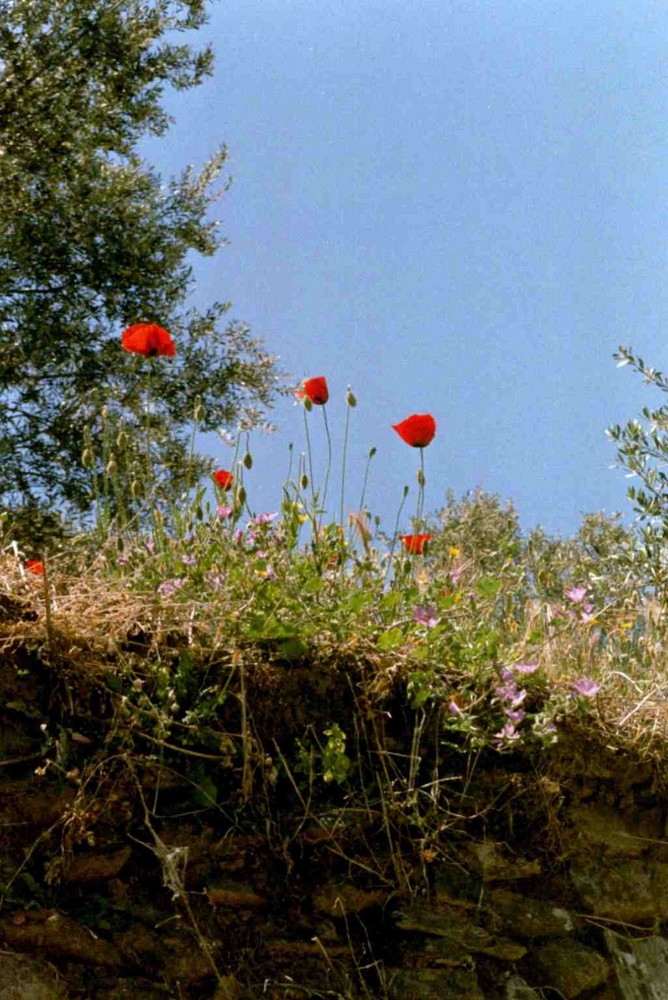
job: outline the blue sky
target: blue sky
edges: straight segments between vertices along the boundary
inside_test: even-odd
[[[620,343],[632,345],[650,364],[666,369],[668,186],[668,8],[662,2],[603,0],[593,4],[569,0],[382,0],[221,0],[212,4],[210,23],[191,40],[214,43],[216,75],[197,90],[167,96],[166,107],[176,120],[167,137],[144,144],[143,153],[165,175],[202,162],[221,143],[228,145],[232,188],[215,210],[230,244],[214,260],[196,260],[195,303],[233,300],[232,316],[246,321],[294,379],[326,374],[332,395],[328,410],[335,448],[334,497],[338,496],[338,464],[348,382],[359,399],[352,419],[347,509],[357,506],[366,453],[375,445],[367,501],[390,531],[405,482],[410,484],[413,505],[418,458],[389,427],[413,412],[433,412],[439,427],[427,454],[426,509],[442,507],[448,487],[459,494],[478,486],[514,501],[524,529],[540,524],[553,533],[571,534],[586,511],[630,511],[623,471],[610,469],[616,455],[604,429],[662,401],[627,369],[617,370],[611,356]],[[281,400],[271,415],[279,433],[253,437],[254,467],[246,481],[255,510],[277,510],[292,441],[297,452],[304,448],[302,415],[290,400]],[[320,412],[310,414],[320,482],[325,468]],[[205,443],[221,466],[229,467],[230,451],[213,438]]]

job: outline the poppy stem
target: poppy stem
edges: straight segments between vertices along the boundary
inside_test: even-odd
[[[424,448],[420,446],[420,469],[418,473],[418,488],[417,507],[415,532],[420,534],[422,523],[422,517],[424,502],[425,472],[424,474]]]
[[[377,451],[376,447],[372,447],[368,453],[364,476],[359,507],[360,512],[364,510],[364,504],[368,481],[370,464]]]
[[[346,406],[346,417],[344,431],[344,437],[342,457],[342,470],[341,481],[340,504],[340,510],[339,523],[343,532],[344,524],[344,506],[345,484],[347,455],[350,415],[351,406]]]
[[[388,576],[393,564],[393,557],[399,530],[399,524],[401,516],[409,491],[408,485],[405,485],[403,491],[402,499],[398,510],[395,522],[390,550],[388,558],[388,563],[383,584],[384,586],[387,581]]]
[[[316,540],[317,541],[316,497],[314,484],[313,473],[312,451],[307,417],[306,406],[304,406],[303,411],[306,439],[309,476],[311,490],[312,504],[313,509],[312,518]]]
[[[152,504],[153,484],[152,450],[151,441],[151,417],[150,408],[153,395],[152,388],[152,369],[153,359],[149,357],[146,382],[145,405],[145,425],[146,457],[147,463],[146,474],[147,478],[146,483],[146,492],[147,498]]]
[[[324,423],[327,440],[328,450],[328,456],[326,472],[321,504],[323,511],[325,507],[332,460],[332,445],[326,409],[326,405],[322,405],[321,409],[323,413]]]

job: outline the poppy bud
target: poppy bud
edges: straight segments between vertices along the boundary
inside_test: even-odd
[[[251,470],[253,463],[252,455],[247,451],[243,458],[243,464],[245,468]]]
[[[370,450],[368,455],[369,459],[373,458],[377,452],[377,449],[374,445]]]
[[[113,456],[108,462],[105,468],[106,475],[113,475],[117,470],[117,464]]]
[[[313,407],[312,401],[305,395],[302,401],[304,407],[307,412],[311,411]]]
[[[240,506],[244,504],[246,500],[247,494],[244,486],[240,485],[237,492],[236,497],[237,502]]]
[[[409,488],[408,484],[406,484],[403,489],[403,497],[405,498],[407,497],[409,492]]]
[[[94,464],[94,456],[91,448],[87,447],[83,450],[81,457],[81,463],[84,468],[92,468]]]
[[[124,430],[121,430],[117,436],[116,441],[116,445],[118,448],[122,448],[127,440],[127,436]]]
[[[309,480],[307,475],[303,473],[300,480],[300,484],[302,489],[306,489],[308,486]]]
[[[136,478],[131,482],[130,489],[131,497],[136,498],[140,495],[141,491],[141,486],[140,482]]]
[[[204,409],[202,404],[201,399],[198,398],[195,406],[194,413],[194,417],[195,421],[199,423],[203,420],[204,416]]]
[[[350,387],[348,385],[346,395],[346,401],[347,405],[353,408],[357,405],[357,400]]]
[[[103,421],[106,421],[108,417],[109,413],[108,405],[107,407],[106,405],[102,407],[101,412],[101,417]]]
[[[425,476],[423,470],[418,468],[417,473],[417,482],[420,487],[424,487],[425,483]]]

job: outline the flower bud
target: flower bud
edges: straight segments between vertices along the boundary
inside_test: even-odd
[[[304,407],[307,412],[311,411],[313,407],[312,401],[306,396],[305,395],[302,401]]]
[[[246,500],[247,494],[244,486],[240,485],[235,498],[237,502],[240,506],[244,504]]]
[[[409,488],[408,484],[406,484],[403,489],[403,497],[405,498],[407,497],[409,492]]]
[[[300,480],[300,484],[302,489],[306,489],[308,486],[309,480],[307,475],[303,473]]]
[[[245,468],[251,470],[253,463],[253,461],[251,453],[247,451],[243,457],[243,464]]]
[[[424,473],[422,469],[418,469],[417,474],[417,482],[420,487],[424,487],[425,483],[425,477]]]
[[[81,463],[84,468],[92,468],[94,464],[94,455],[92,449],[89,447],[85,447],[83,451],[81,457]]]
[[[377,452],[377,449],[374,445],[370,450],[368,456],[369,460],[373,458]]]
[[[118,434],[116,440],[116,445],[119,449],[123,447],[127,439],[127,436],[124,430],[121,430]]]
[[[352,408],[356,407],[357,403],[356,397],[348,385],[346,395],[346,404]]]
[[[140,495],[141,491],[141,486],[140,482],[136,479],[131,481],[130,489],[131,497],[136,498]]]
[[[108,462],[105,468],[106,474],[112,476],[117,470],[117,464],[113,456]]]

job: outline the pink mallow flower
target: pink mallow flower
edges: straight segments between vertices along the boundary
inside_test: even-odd
[[[518,673],[527,675],[535,672],[539,667],[539,663],[521,663],[519,664],[514,664],[511,670],[514,673]]]
[[[520,738],[520,734],[516,732],[514,724],[510,722],[505,724],[499,732],[494,735],[494,742],[496,747],[500,748],[519,739]]]
[[[591,698],[595,696],[600,689],[600,684],[589,678],[581,677],[572,682],[571,686],[574,692],[585,698]]]
[[[416,606],[413,610],[413,620],[418,623],[424,625],[429,629],[436,627],[439,623],[441,619],[436,616],[436,609],[435,605],[429,605],[427,606]]]
[[[505,708],[504,712],[510,723],[516,726],[523,721],[526,716],[526,712],[522,709]]]
[[[164,597],[170,596],[184,586],[186,581],[182,578],[175,578],[170,580],[165,581],[158,586],[158,592]]]
[[[573,587],[564,591],[564,595],[573,603],[576,604],[582,602],[587,592],[586,587]]]

